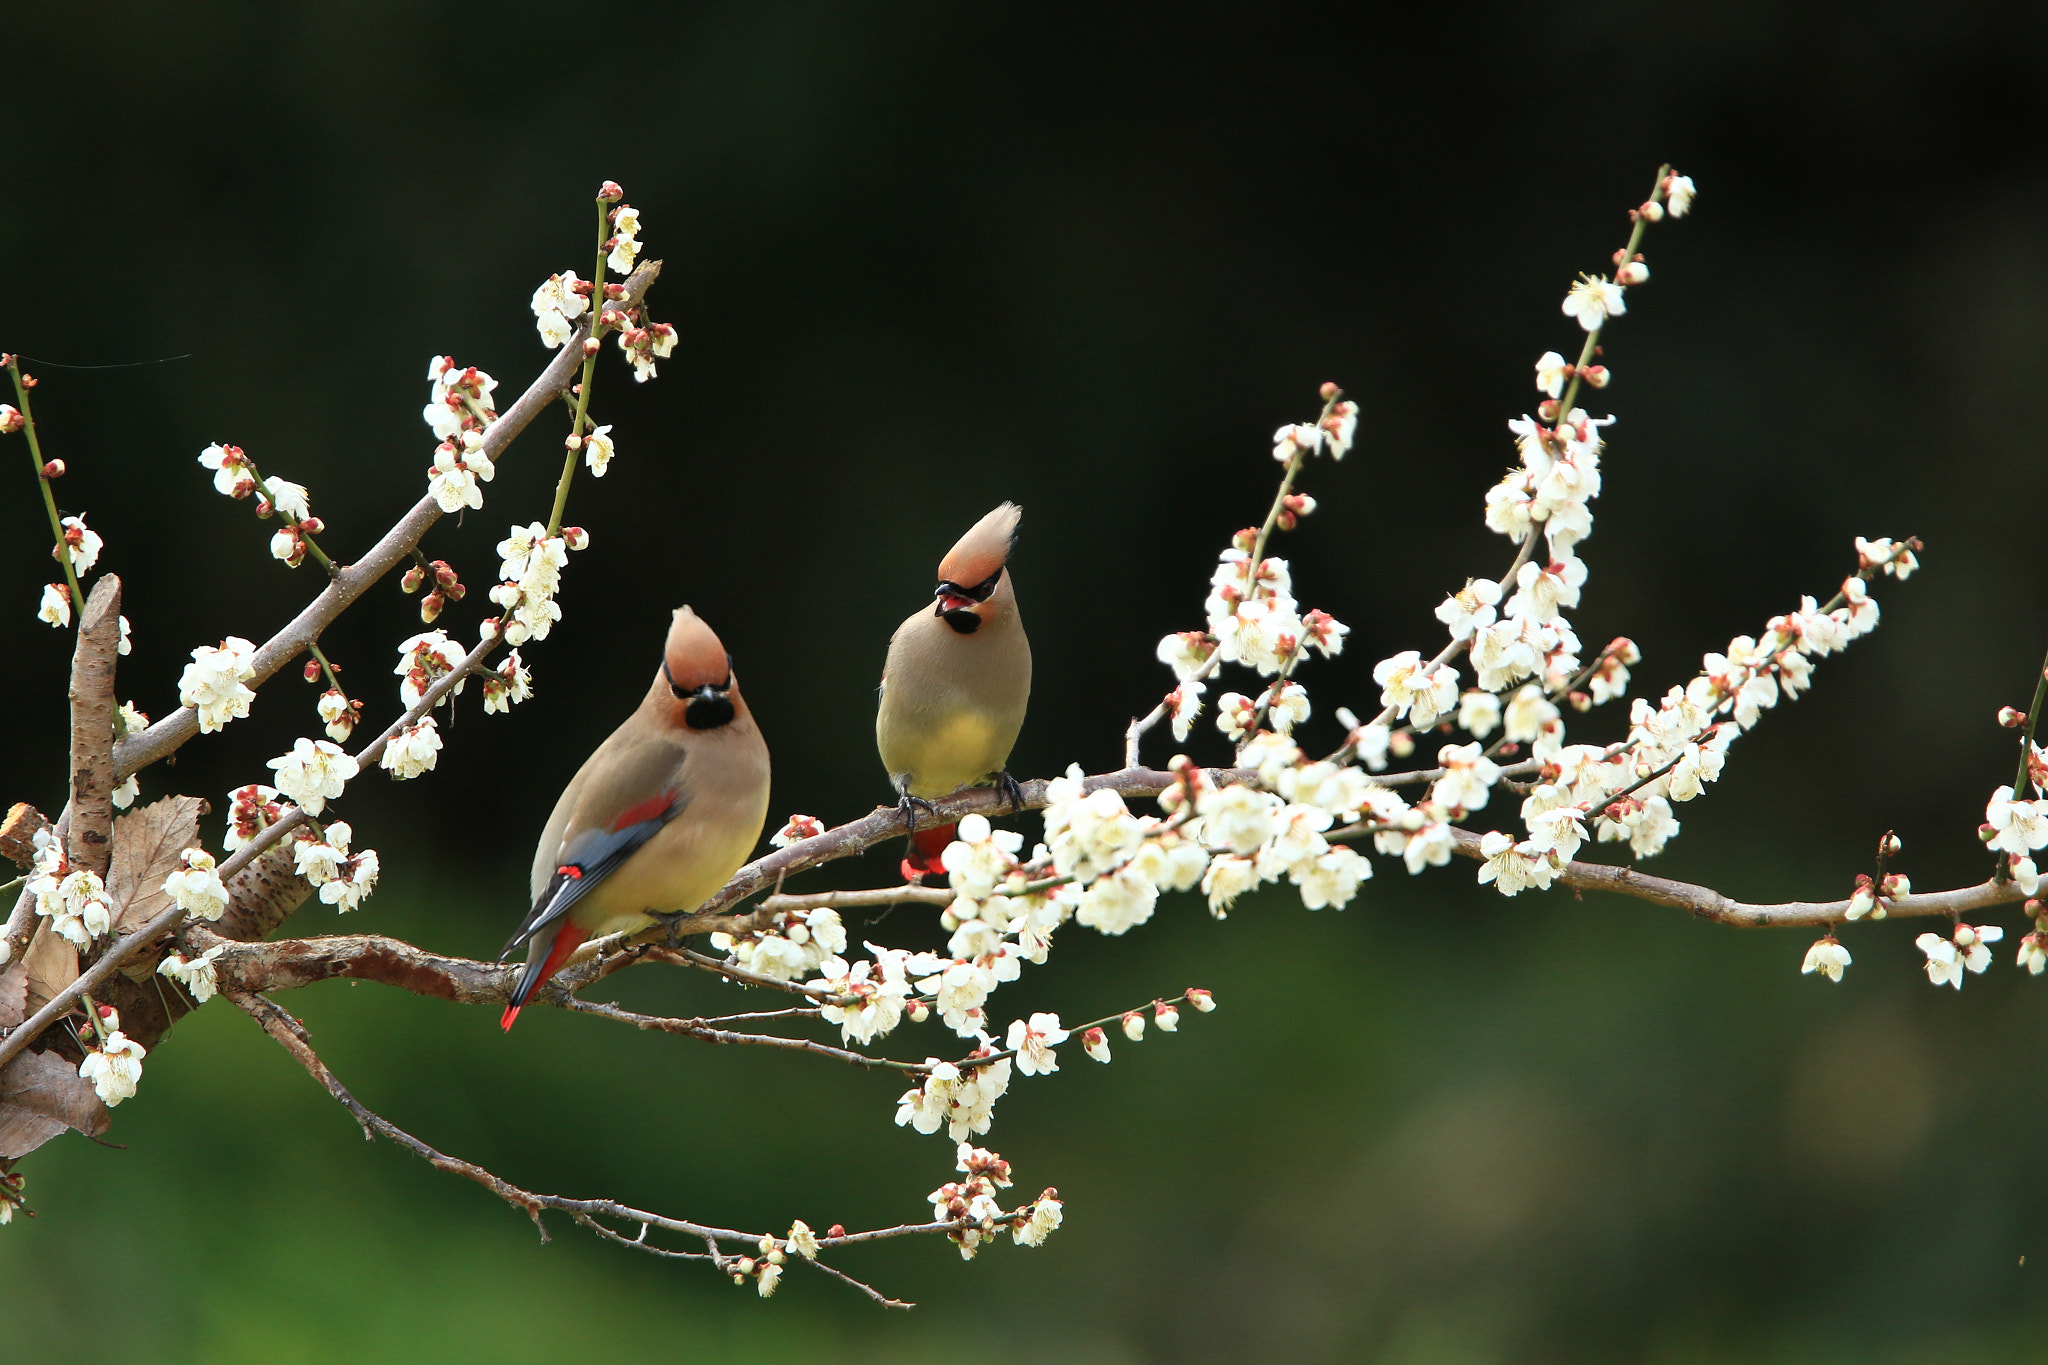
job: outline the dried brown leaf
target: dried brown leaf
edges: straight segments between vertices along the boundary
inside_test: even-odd
[[[53,930],[49,921],[45,920],[37,928],[21,960],[26,980],[26,1008],[31,1014],[57,995],[78,978],[80,972],[77,948]]]
[[[114,933],[133,932],[170,905],[172,900],[163,890],[164,879],[182,866],[181,852],[198,844],[198,818],[207,805],[201,799],[187,796],[169,796],[120,817],[114,822],[112,855],[107,884],[114,909]]]
[[[93,1137],[105,1132],[111,1117],[91,1085],[79,1076],[76,1066],[55,1053],[24,1052],[0,1071],[0,1159],[19,1159],[70,1127]]]
[[[27,975],[25,961],[15,961],[0,969],[0,1029],[10,1029],[23,1022],[27,1014]]]

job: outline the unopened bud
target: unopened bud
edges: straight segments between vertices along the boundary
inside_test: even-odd
[[[1574,710],[1584,713],[1590,711],[1593,705],[1593,701],[1589,693],[1575,689],[1568,694],[1568,701]]]
[[[615,204],[623,198],[623,189],[615,182],[608,180],[602,184],[597,196],[598,201],[609,204]]]
[[[423,623],[431,624],[438,618],[446,604],[446,598],[441,590],[437,587],[423,598],[420,605],[420,617]]]
[[[1660,221],[1664,215],[1664,209],[1661,203],[1651,200],[1641,205],[1637,212],[1646,220],[1653,223]]]
[[[1394,757],[1405,760],[1415,752],[1416,744],[1412,735],[1405,732],[1397,732],[1390,737],[1389,750]]]
[[[1107,1063],[1111,1060],[1110,1051],[1105,1034],[1102,1028],[1098,1026],[1089,1028],[1083,1035],[1083,1047],[1085,1054],[1092,1059],[1102,1063]]]
[[[2017,728],[2025,724],[2027,720],[2027,714],[2010,706],[2004,706],[1998,713],[1999,724],[2007,728]]]
[[[1621,266],[1617,271],[1615,276],[1616,282],[1625,286],[1631,286],[1645,283],[1649,277],[1649,270],[1646,264],[1640,260],[1631,260]]]
[[[1589,386],[1597,390],[1607,387],[1611,378],[1611,374],[1607,367],[1600,365],[1593,365],[1586,367],[1578,372]]]
[[[1319,393],[1322,399],[1327,402],[1340,396],[1342,392],[1341,388],[1333,382],[1326,381],[1320,386]]]
[[[573,452],[581,449],[583,445],[583,439],[580,435],[572,434],[564,438],[565,449]]]
[[[569,526],[562,529],[562,535],[568,548],[573,551],[580,551],[589,545],[589,534],[586,529],[579,526]]]
[[[65,461],[54,458],[44,464],[42,470],[43,478],[53,480],[62,477],[66,471]]]
[[[1547,398],[1539,403],[1537,409],[1537,417],[1539,421],[1547,423],[1555,423],[1559,416],[1561,409],[1559,400]]]
[[[826,1236],[830,1238],[840,1238],[846,1236],[846,1231],[842,1224],[834,1223],[827,1231]]]
[[[1902,850],[1902,841],[1896,836],[1895,832],[1889,831],[1880,839],[1879,850],[1879,856],[1885,858],[1896,857]]]
[[[587,356],[594,356],[599,353],[601,346],[599,340],[593,337],[586,337],[582,345],[583,352]]]
[[[1126,1037],[1133,1041],[1141,1040],[1145,1031],[1146,1021],[1142,1013],[1135,1011],[1129,1011],[1122,1016],[1121,1027]]]
[[[317,660],[309,659],[303,670],[303,676],[307,682],[317,681],[321,675],[321,670]]]
[[[1911,891],[1910,879],[1903,873],[1889,873],[1885,877],[1880,885],[1880,893],[1884,898],[1894,900],[1909,895]]]
[[[406,571],[401,580],[401,590],[408,594],[416,592],[422,585],[425,575],[425,569],[420,565],[416,564]]]
[[[1191,988],[1185,993],[1189,1004],[1199,1012],[1212,1012],[1216,1008],[1212,993],[1208,990],[1203,988]]]
[[[309,515],[298,524],[302,530],[309,534],[323,534],[326,529],[324,520],[316,516]]]
[[[1276,521],[1277,528],[1283,531],[1291,531],[1297,528],[1298,518],[1293,511],[1282,509]]]
[[[457,573],[445,560],[436,560],[431,562],[430,566],[434,573],[437,584],[445,589],[457,583],[458,577]]]
[[[923,1023],[929,1016],[929,1008],[926,1002],[921,999],[912,999],[906,1006],[906,1015],[913,1023]]]
[[[1155,1022],[1163,1032],[1177,1032],[1178,1010],[1175,1006],[1163,1002],[1155,1004],[1154,1011]]]
[[[605,299],[616,301],[624,297],[626,292],[625,284],[614,282],[608,282],[603,287]]]
[[[0,404],[0,433],[12,434],[21,430],[26,424],[26,420],[18,409],[8,404]]]

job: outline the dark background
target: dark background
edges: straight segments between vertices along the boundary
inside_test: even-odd
[[[310,487],[337,557],[358,555],[423,488],[427,355],[483,365],[516,394],[545,360],[524,301],[548,272],[588,268],[592,188],[620,180],[667,269],[653,302],[683,340],[644,388],[608,355],[593,400],[622,453],[570,506],[595,543],[568,571],[564,625],[529,654],[540,695],[508,718],[464,712],[431,779],[358,782],[341,810],[387,861],[382,889],[346,926],[484,956],[519,915],[531,841],[563,781],[645,688],[669,606],[691,601],[725,637],[777,758],[774,810],[848,819],[887,794],[868,731],[883,646],[958,530],[1006,496],[1027,507],[1015,570],[1037,664],[1018,773],[1114,766],[1123,722],[1166,687],[1150,642],[1194,624],[1214,551],[1270,497],[1269,433],[1337,379],[1369,414],[1356,454],[1305,478],[1324,510],[1284,544],[1302,597],[1355,627],[1346,655],[1311,672],[1319,744],[1386,653],[1435,645],[1434,603],[1509,555],[1479,521],[1540,351],[1578,342],[1556,305],[1575,272],[1602,268],[1665,158],[1700,183],[1695,216],[1651,232],[1653,279],[1610,333],[1612,427],[1580,634],[1639,641],[1638,692],[1684,681],[1702,653],[1841,580],[1855,534],[1924,536],[1926,574],[1880,590],[1886,623],[1744,741],[1657,870],[1761,899],[1842,896],[1887,827],[1922,889],[1982,876],[1973,830],[2013,751],[1995,709],[2025,703],[2042,644],[2040,378],[2048,350],[2038,6],[1440,7],[384,5],[56,5],[9,15],[0,345],[62,365],[172,364],[42,373],[36,404],[64,503],[105,535],[137,633],[121,694],[162,716],[188,650],[232,631],[261,641],[319,586],[267,558],[267,528],[216,495],[192,457],[215,439]],[[24,1360],[792,1359],[1582,1361],[2025,1361],[2044,1352],[2040,1186],[2042,986],[2000,963],[1959,995],[1927,988],[1908,924],[1855,928],[1843,986],[1797,975],[1807,936],[1724,931],[1630,901],[1493,897],[1461,866],[1415,882],[1386,864],[1347,913],[1314,915],[1276,894],[1215,923],[1188,897],[1121,941],[1077,931],[1004,1002],[1086,1018],[1199,981],[1224,1003],[1213,1018],[1012,1090],[992,1137],[1029,1187],[1060,1185],[1070,1217],[1049,1245],[964,1266],[939,1243],[893,1243],[847,1265],[926,1306],[902,1318],[800,1272],[773,1302],[560,1228],[551,1246],[481,1192],[355,1137],[354,1125],[243,1018],[219,1004],[181,1024],[103,1148],[65,1139],[27,1163],[36,1220],[0,1232],[0,1300]],[[948,1145],[889,1127],[893,1084],[801,1058],[732,1054],[541,1011],[507,1039],[482,1012],[337,984],[288,998],[357,1093],[418,1135],[524,1183],[742,1226],[899,1222],[950,1172]],[[6,798],[61,805],[66,638],[31,620],[49,564],[43,517],[19,452],[0,512]],[[142,780],[218,799],[315,726],[312,689],[285,672],[244,720]],[[485,588],[506,523],[545,517],[558,451],[551,416],[505,460],[481,512],[437,526],[425,547]],[[373,719],[393,713],[392,642],[415,629],[412,601],[381,585],[326,638]],[[647,972],[618,988],[647,1005],[711,1013],[746,998]],[[817,878],[886,879],[894,851]],[[1576,723],[1578,739],[1617,735],[1619,710]],[[443,620],[474,639],[478,597]],[[291,931],[336,927],[316,904]]]

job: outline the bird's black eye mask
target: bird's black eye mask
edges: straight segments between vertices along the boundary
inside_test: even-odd
[[[663,676],[675,698],[680,701],[687,701],[684,716],[686,726],[693,731],[705,731],[722,727],[734,720],[735,710],[729,693],[733,683],[730,655],[727,654],[727,678],[720,684],[706,684],[693,690],[686,690],[676,683],[666,661],[663,665]]]
[[[970,635],[978,629],[983,619],[971,608],[989,599],[998,585],[1002,574],[1001,569],[970,589],[947,581],[940,582],[935,590],[935,614],[943,619],[957,632]]]

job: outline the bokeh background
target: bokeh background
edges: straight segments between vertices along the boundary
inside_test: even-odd
[[[622,453],[571,505],[595,541],[568,574],[565,624],[530,652],[540,696],[508,718],[464,712],[431,780],[358,783],[344,812],[387,862],[382,890],[347,926],[485,956],[520,914],[530,845],[561,783],[643,689],[670,605],[693,602],[729,642],[777,758],[774,809],[847,819],[887,794],[868,730],[884,642],[959,529],[1003,497],[1027,507],[1016,571],[1037,665],[1019,773],[1114,765],[1122,723],[1166,687],[1150,642],[1194,623],[1212,555],[1270,496],[1269,433],[1337,379],[1371,414],[1357,454],[1306,476],[1324,510],[1285,543],[1303,597],[1354,626],[1348,653],[1313,670],[1319,742],[1383,655],[1436,640],[1433,603],[1508,557],[1479,521],[1540,351],[1577,344],[1557,305],[1575,272],[1602,267],[1663,158],[1698,179],[1696,215],[1651,234],[1653,278],[1610,334],[1612,432],[1580,633],[1637,639],[1649,692],[1845,573],[1855,533],[1925,536],[1927,572],[1882,592],[1885,624],[1749,737],[1657,869],[1753,898],[1841,896],[1887,827],[1922,888],[1978,879],[1981,803],[2013,767],[1997,706],[2024,703],[2043,643],[2041,396],[2048,341],[2040,7],[2009,5],[1427,6],[413,5],[83,3],[10,12],[0,344],[43,360],[37,401],[66,509],[90,512],[137,629],[121,693],[160,716],[193,645],[274,630],[318,584],[268,559],[265,529],[213,494],[193,455],[222,439],[311,488],[338,556],[354,555],[418,496],[432,443],[417,417],[430,353],[483,365],[516,392],[543,361],[525,298],[549,271],[587,268],[592,188],[619,179],[668,268],[653,302],[683,343],[644,388],[608,358],[594,398]],[[936,1241],[870,1248],[846,1264],[922,1307],[887,1314],[820,1276],[793,1273],[773,1300],[558,1229],[545,1247],[515,1212],[357,1131],[282,1053],[221,1005],[181,1023],[103,1147],[60,1139],[26,1164],[37,1217],[0,1233],[1,1356],[133,1361],[782,1360],[2026,1361],[2048,1353],[2043,986],[2000,964],[1959,994],[1928,989],[1908,924],[1856,928],[1844,985],[1798,976],[1806,935],[1734,932],[1608,897],[1492,896],[1463,867],[1414,882],[1390,867],[1342,914],[1261,897],[1218,924],[1188,897],[1124,940],[1075,931],[1004,1002],[1086,1018],[1199,982],[1222,1010],[1011,1092],[993,1135],[1027,1187],[1060,1186],[1068,1226],[1041,1251],[998,1249],[970,1267]],[[420,1136],[526,1184],[745,1226],[897,1222],[951,1171],[948,1146],[889,1126],[895,1085],[804,1058],[739,1054],[540,1011],[508,1038],[485,1013],[338,982],[287,999],[359,1096]],[[5,798],[61,804],[66,639],[31,620],[49,565],[41,510],[17,452],[0,502]],[[220,795],[312,727],[314,689],[282,673],[244,721],[144,776],[144,791]],[[475,513],[426,544],[483,586],[505,523],[543,515],[558,455],[550,426],[523,439]],[[355,691],[388,715],[390,651],[415,605],[387,584],[327,636]],[[616,991],[673,1011],[748,1007],[717,983],[640,971]],[[890,850],[830,875],[883,880]],[[290,931],[337,927],[316,905]]]

